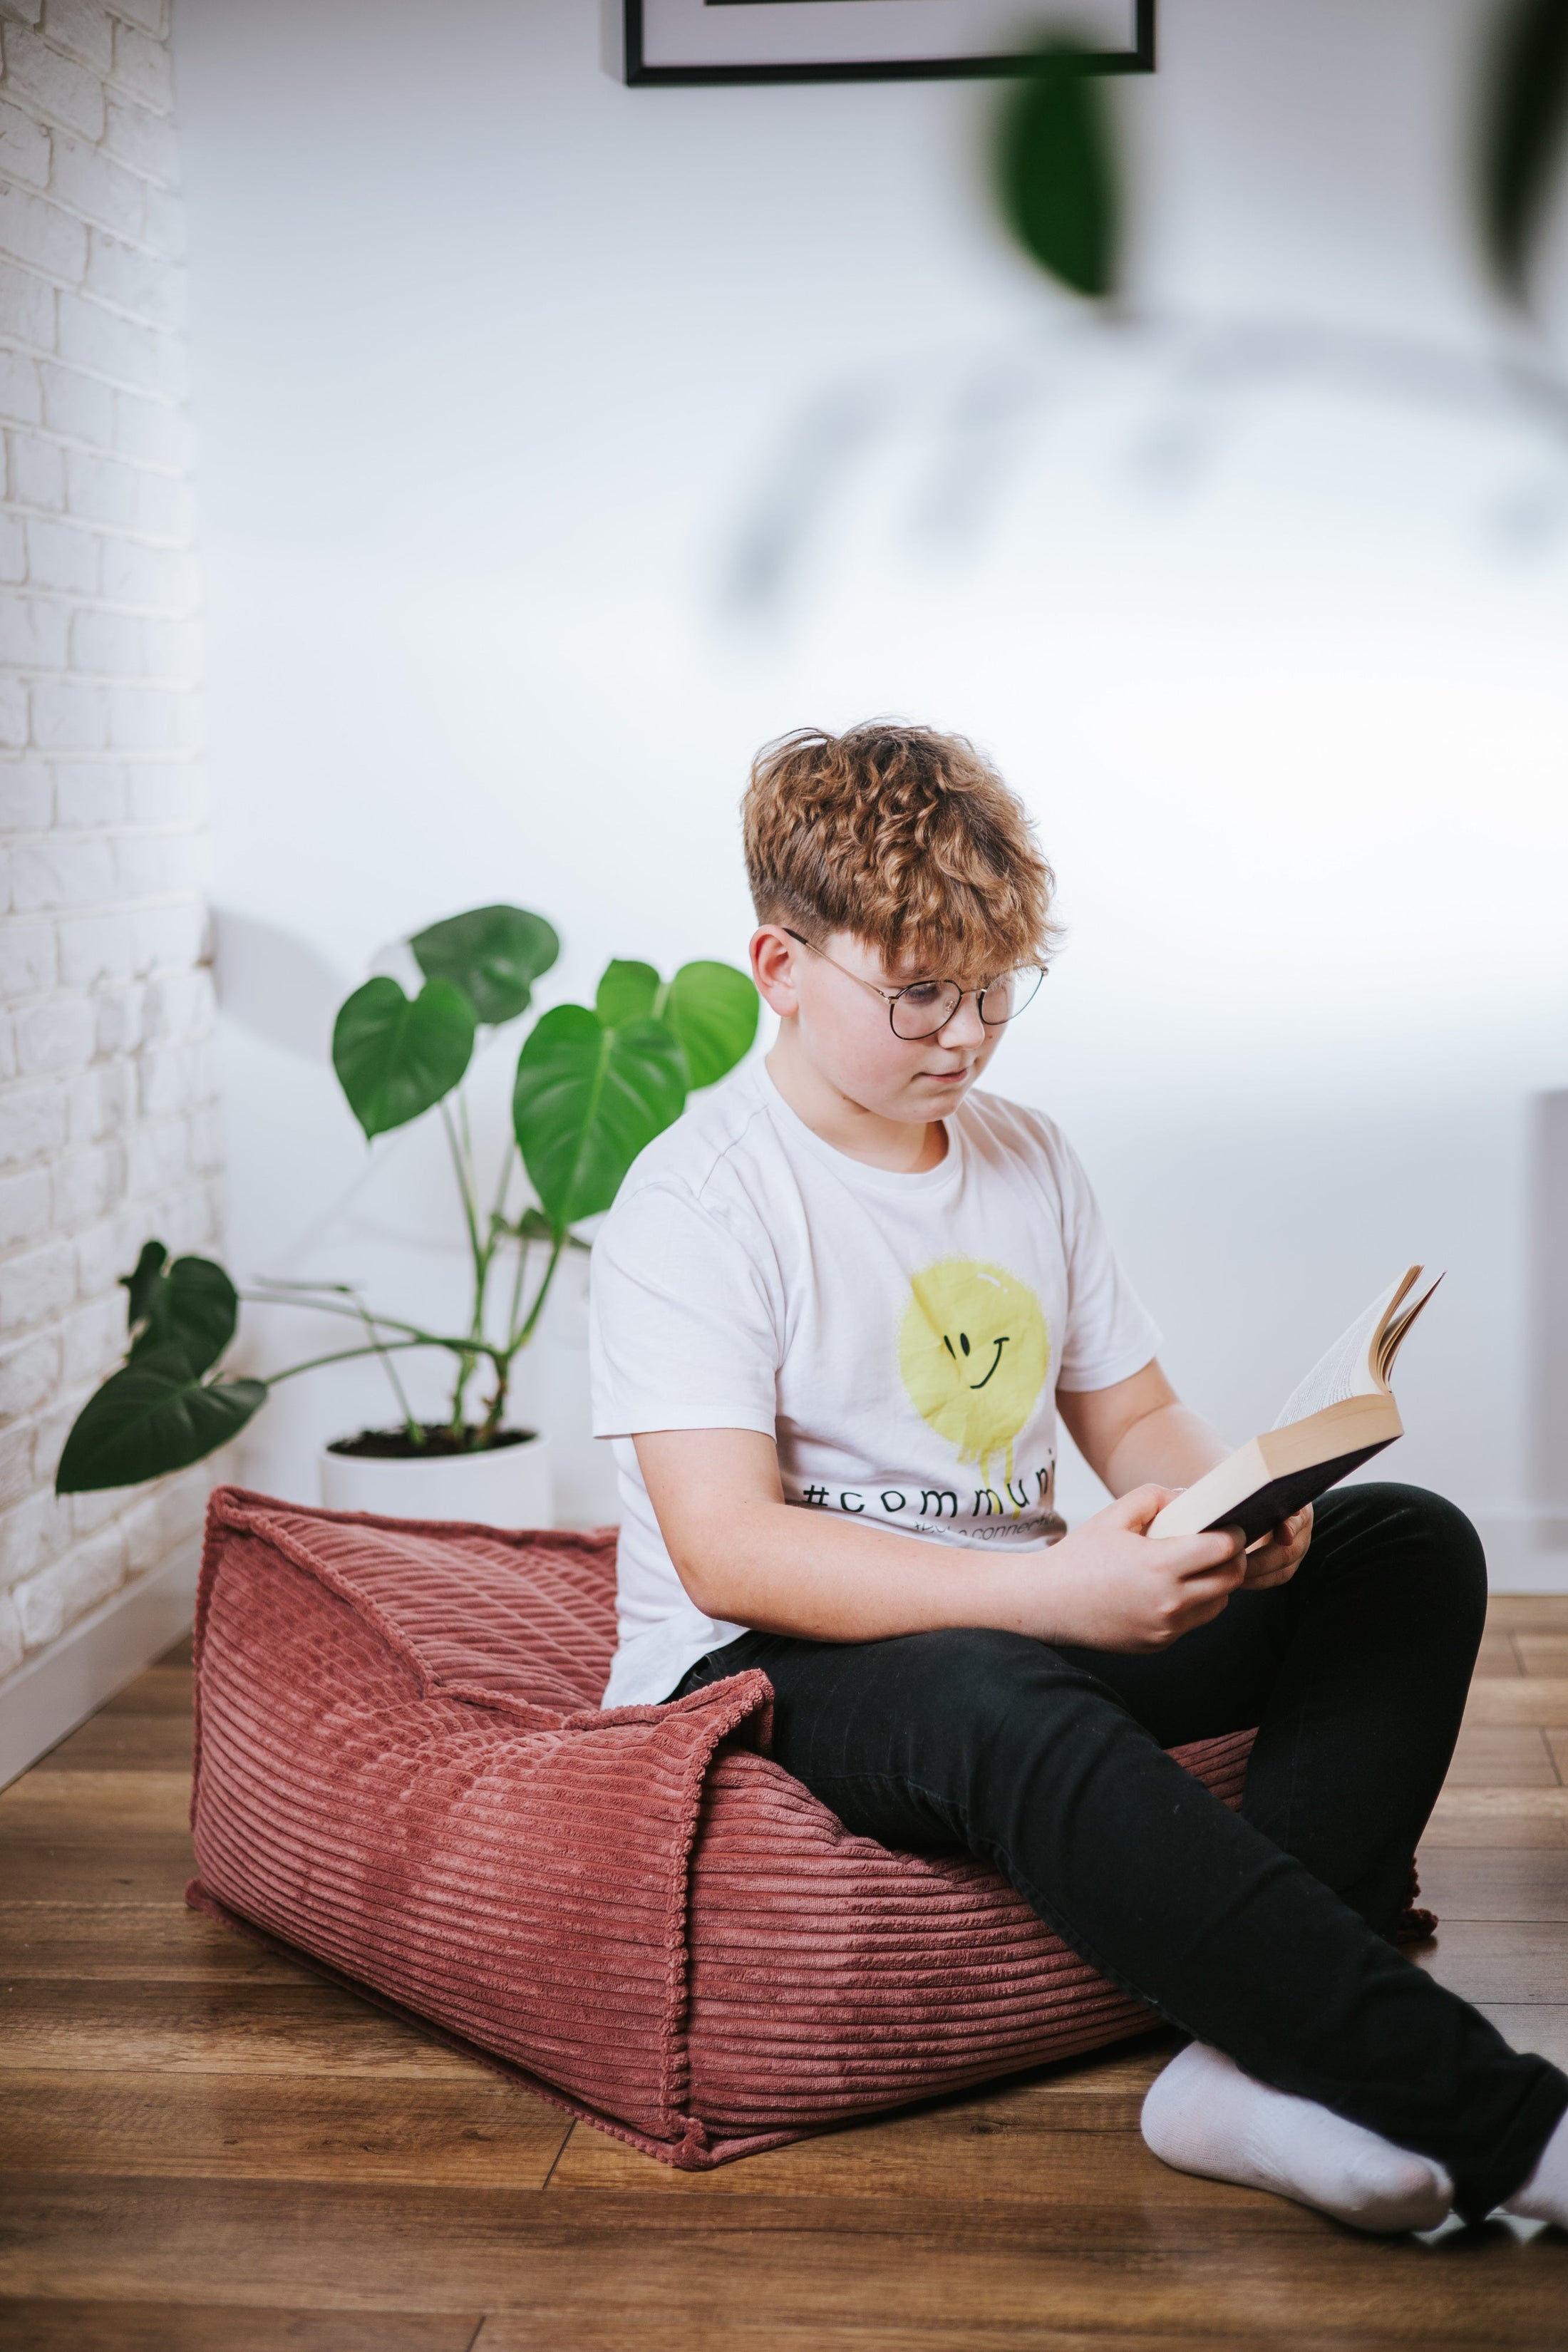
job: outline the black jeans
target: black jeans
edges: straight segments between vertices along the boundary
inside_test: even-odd
[[[1412,1965],[1391,1943],[1409,1891],[1412,1857],[1450,1761],[1485,1615],[1485,1564],[1475,1531],[1453,1506],[1417,1489],[1378,1484],[1342,1488],[1320,1501],[1311,1549],[1289,1585],[1234,1596],[1221,1616],[1156,1655],[1127,1655],[1056,1645],[987,1629],[939,1631],[862,1643],[827,1643],[752,1631],[701,1660],[681,1682],[680,1693],[749,1666],[765,1671],[774,1688],[773,1755],[854,1830],[896,1848],[963,1847],[992,1864],[1080,1956],[1262,2081],[1319,2103],[1446,2167],[1466,2219],[1479,2219],[1522,2183],[1568,2104],[1568,2079],[1542,2058],[1515,2053],[1478,2011]],[[1165,1747],[1258,1726],[1239,1817],[1170,1759]]]

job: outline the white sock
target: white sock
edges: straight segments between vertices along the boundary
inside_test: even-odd
[[[1556,2223],[1559,2228],[1568,2230],[1568,2115],[1563,2116],[1546,2144],[1529,2179],[1503,2204],[1502,2210],[1516,2216]]]
[[[1149,2090],[1142,2113],[1142,2137],[1152,2150],[1171,2167],[1277,2193],[1323,2210],[1365,2231],[1394,2232],[1433,2230],[1447,2217],[1452,2204],[1453,2184],[1436,2163],[1405,2150],[1320,2105],[1274,2090],[1247,2076],[1220,2052],[1194,2042],[1174,2058]]]

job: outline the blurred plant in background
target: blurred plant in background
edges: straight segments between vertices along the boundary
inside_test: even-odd
[[[336,1016],[331,1057],[343,1093],[368,1141],[440,1108],[471,1260],[471,1298],[465,1329],[441,1333],[369,1307],[352,1283],[269,1281],[247,1298],[346,1318],[360,1327],[361,1341],[261,1379],[223,1379],[214,1370],[236,1333],[241,1295],[220,1265],[191,1255],[169,1263],[163,1243],[149,1239],[128,1276],[128,1360],[89,1400],[68,1433],[56,1481],[59,1494],[132,1485],[191,1465],[233,1439],[266,1401],[270,1386],[319,1366],[372,1355],[382,1359],[402,1417],[398,1433],[364,1433],[378,1451],[407,1454],[480,1453],[505,1440],[504,1417],[513,1361],[533,1337],[564,1251],[587,1247],[574,1228],[610,1206],[636,1155],[679,1116],[689,1092],[711,1085],[744,1055],[756,1034],[759,999],[748,975],[719,961],[689,962],[667,982],[649,964],[616,959],[606,966],[593,1005],[557,1004],[533,1023],[517,1056],[510,1135],[489,1185],[480,1184],[464,1086],[480,1030],[506,1027],[531,1009],[534,984],[559,955],[557,933],[540,915],[498,904],[440,921],[407,940],[424,983],[412,997],[395,977],[376,975],[347,997]],[[451,1407],[441,1423],[428,1427],[411,1412],[394,1359],[403,1351],[435,1349],[455,1359]],[[490,1383],[479,1420],[468,1419],[468,1391],[481,1372]],[[535,1244],[547,1254],[531,1294],[528,1268]],[[516,1202],[523,1170],[535,1197]],[[497,1301],[493,1277],[510,1262]]]
[[[1026,455],[1030,421],[1063,407],[1075,368],[1089,398],[1106,391],[1105,367],[1134,356],[1182,419],[1173,430],[1159,425],[1142,451],[1166,480],[1192,473],[1195,452],[1214,446],[1230,396],[1267,384],[1334,383],[1381,403],[1507,422],[1549,440],[1558,457],[1568,453],[1568,357],[1556,353],[1539,317],[1536,281],[1568,140],[1568,0],[1508,0],[1492,20],[1477,62],[1469,154],[1460,163],[1479,259],[1502,308],[1493,350],[1471,351],[1396,328],[1374,330],[1289,316],[1207,318],[1161,309],[1133,294],[1127,268],[1138,222],[1121,110],[1147,96],[1147,87],[1088,71],[1089,52],[1055,33],[1041,37],[1033,68],[1003,87],[986,129],[986,162],[992,206],[1009,240],[1076,303],[1076,317],[1055,320],[1048,349],[1032,341],[974,355],[940,353],[928,370],[889,372],[834,384],[797,422],[755,504],[742,519],[726,584],[733,606],[758,613],[781,600],[814,533],[882,441],[933,401],[945,446],[937,489],[922,494],[916,524],[948,540],[1000,510],[1000,476]],[[1204,430],[1193,431],[1200,394]]]
[[[1483,91],[1475,184],[1476,206],[1486,256],[1496,289],[1520,311],[1531,310],[1533,269],[1568,135],[1568,0],[1517,0],[1500,18]]]

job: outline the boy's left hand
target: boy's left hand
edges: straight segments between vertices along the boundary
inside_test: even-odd
[[[1314,1512],[1311,1504],[1279,1525],[1246,1556],[1247,1572],[1240,1589],[1250,1591],[1268,1589],[1290,1580],[1310,1544]]]

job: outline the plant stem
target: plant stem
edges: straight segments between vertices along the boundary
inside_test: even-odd
[[[384,1343],[383,1348],[366,1346],[340,1351],[311,1359],[280,1371],[265,1375],[265,1384],[268,1388],[305,1371],[331,1363],[385,1352],[400,1351],[424,1345],[448,1346],[453,1343],[441,1340],[419,1340],[409,1339]]]
[[[567,1237],[566,1228],[563,1224],[555,1234],[550,1256],[544,1275],[522,1329],[512,1337],[508,1351],[508,1362],[511,1354],[528,1344],[540,1318],[564,1248]]]
[[[311,1311],[345,1316],[351,1319],[363,1320],[367,1310],[374,1323],[390,1329],[402,1331],[418,1339],[444,1346],[453,1344],[405,1321],[373,1310],[335,1305],[320,1297],[279,1297],[273,1289],[258,1292],[241,1292],[237,1295],[246,1303],[292,1304],[309,1307]],[[352,1285],[323,1285],[320,1288],[353,1297]],[[304,1293],[309,1286],[300,1283],[277,1286]]]
[[[482,1311],[482,1291],[487,1266],[478,1228],[477,1203],[470,1185],[469,1173],[448,1103],[444,1100],[440,1107],[457,1177],[469,1242],[476,1280],[476,1323]]]
[[[381,1358],[401,1412],[405,1429],[412,1444],[418,1446],[424,1444],[425,1432],[412,1412],[401,1381],[390,1359],[390,1353],[375,1328],[371,1315],[351,1285],[351,1290],[369,1341]]]
[[[471,1143],[465,1099],[459,1090],[458,1099],[462,1123],[461,1138],[447,1101],[442,1101],[441,1111],[458,1188],[468,1240],[474,1279],[474,1293],[470,1321],[471,1335],[477,1339],[482,1330],[484,1302],[489,1259],[479,1231],[477,1191],[471,1163]],[[447,1428],[454,1439],[460,1438],[464,1423],[465,1394],[475,1360],[471,1354],[460,1354]]]

